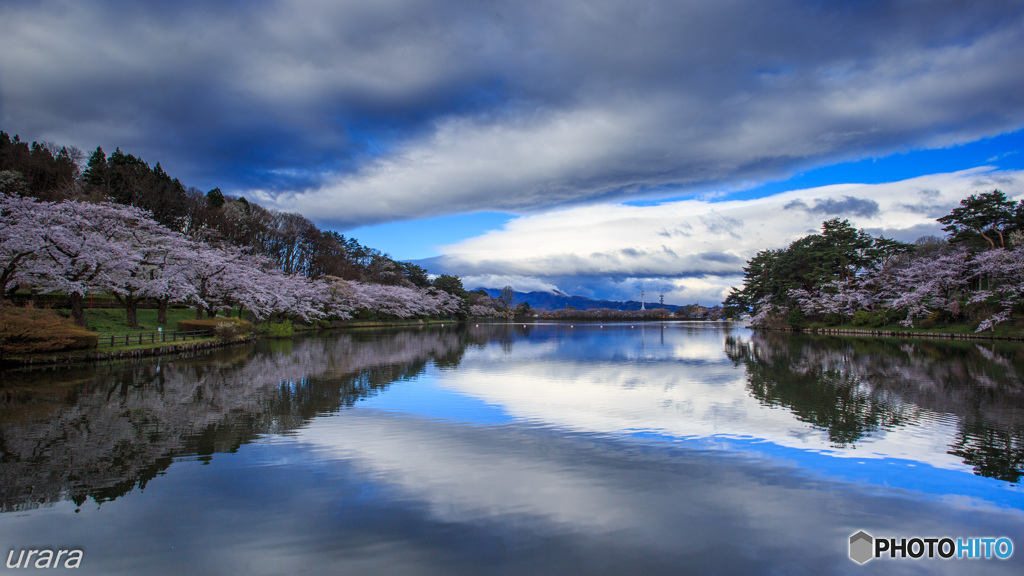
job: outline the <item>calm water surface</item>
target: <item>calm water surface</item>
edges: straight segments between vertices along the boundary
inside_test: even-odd
[[[924,573],[1022,574],[1024,548],[1007,560],[872,560],[860,566],[848,557],[849,536],[861,529],[879,537],[1006,537],[1024,547],[1024,344],[824,338],[755,333],[729,324],[643,324],[445,325],[398,331],[345,332],[288,341],[266,341],[193,357],[153,359],[75,369],[0,372],[0,554],[27,549],[81,549],[83,574],[859,574]]]

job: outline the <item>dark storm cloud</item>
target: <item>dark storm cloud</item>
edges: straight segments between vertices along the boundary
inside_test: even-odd
[[[8,2],[0,6],[0,128],[27,138],[109,149],[118,146],[164,168],[189,184],[221,188],[341,226],[478,210],[530,211],[550,206],[652,193],[667,186],[702,186],[782,175],[815,163],[970,141],[1024,126],[1024,75],[1012,73],[1024,48],[1024,6],[1018,2],[818,2],[743,0],[698,3],[555,0],[545,3],[455,0],[293,1],[137,3],[69,1]]]
[[[831,216],[859,216],[867,218],[873,217],[879,213],[879,204],[873,200],[856,198],[851,196],[844,196],[841,201],[834,198],[815,199],[812,207],[801,199],[795,200],[787,204],[784,208],[788,210],[799,209],[807,212]]]

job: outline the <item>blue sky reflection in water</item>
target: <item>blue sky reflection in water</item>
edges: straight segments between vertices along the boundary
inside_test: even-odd
[[[857,530],[893,535],[1007,536],[1024,543],[1024,500],[1019,486],[1024,400],[1015,346],[796,338],[693,324],[645,325],[512,325],[333,336],[272,344],[187,361],[137,364],[116,373],[75,374],[76,397],[51,406],[45,420],[16,386],[0,420],[8,456],[41,439],[35,463],[5,459],[0,535],[7,546],[80,546],[86,551],[82,573],[210,574],[529,573],[917,573],[963,573],[964,562],[874,561],[859,567],[846,557],[846,539]],[[1006,561],[972,561],[973,573],[1020,573],[1021,554]],[[88,441],[68,430],[87,419]],[[145,468],[169,456],[157,474]],[[36,509],[24,495],[51,503]],[[129,450],[121,443],[143,428]]]

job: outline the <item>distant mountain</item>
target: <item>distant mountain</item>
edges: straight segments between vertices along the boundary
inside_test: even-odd
[[[521,292],[515,292],[516,302],[528,302],[531,308],[549,310],[564,309],[568,306],[580,310],[586,310],[600,308],[619,310],[641,310],[641,301],[623,301],[596,300],[577,295],[537,291],[525,293]],[[489,296],[495,299],[499,294],[501,289],[485,289]],[[652,309],[662,307],[656,302],[646,302],[645,309]],[[665,304],[664,308],[670,311],[678,310],[679,306]]]

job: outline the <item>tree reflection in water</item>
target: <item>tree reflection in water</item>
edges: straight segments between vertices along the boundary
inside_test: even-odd
[[[432,360],[439,368],[457,366],[467,346],[486,344],[490,331],[428,328],[390,332],[366,331],[288,341],[262,341],[253,345],[170,359],[144,359],[62,370],[21,371],[0,374],[6,381],[0,389],[0,512],[32,508],[63,500],[104,502],[115,499],[161,475],[175,459],[186,457],[208,462],[214,453],[231,452],[265,434],[281,434],[303,426],[319,414],[335,412],[396,382],[418,376]]]
[[[105,502],[116,499],[164,473],[177,458],[209,461],[217,453],[232,452],[266,434],[288,434],[319,415],[337,412],[400,381],[417,377],[431,364],[442,370],[459,367],[468,347],[495,346],[508,356],[522,339],[551,348],[554,355],[592,360],[596,345],[607,343],[597,354],[614,360],[625,374],[632,374],[634,360],[619,362],[621,340],[576,337],[577,330],[556,326],[534,333],[530,325],[469,325],[386,331],[349,332],[287,341],[270,341],[186,357],[139,360],[60,370],[0,372],[0,512],[34,508],[65,500]],[[948,450],[982,476],[1018,483],[1024,458],[1024,347],[1014,343],[984,343],[839,338],[775,333],[725,337],[725,354],[746,373],[748,393],[764,405],[785,409],[798,419],[825,431],[837,449],[851,449],[867,438],[890,429],[915,426],[927,419],[942,419],[959,431]],[[652,357],[645,371],[663,361]]]
[[[787,408],[799,419],[827,432],[836,448],[853,448],[860,440],[880,430],[915,425],[927,416],[951,415],[959,431],[948,453],[963,459],[978,475],[1018,483],[1024,470],[1024,348],[1019,343],[922,340],[911,341],[876,338],[847,338],[759,331],[747,339],[727,337],[725,348],[730,360],[746,369],[749,393],[765,405]]]

